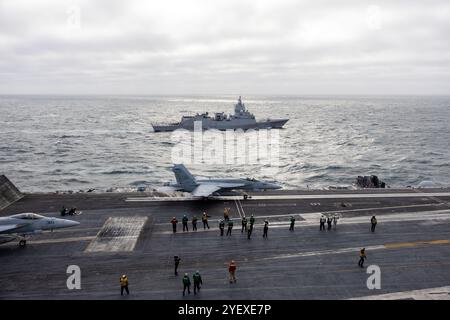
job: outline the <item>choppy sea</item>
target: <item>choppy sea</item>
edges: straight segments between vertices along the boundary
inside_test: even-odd
[[[279,132],[279,149],[276,170],[260,170],[263,165],[259,163],[193,163],[186,165],[196,176],[249,177],[278,181],[285,188],[321,188],[351,185],[357,175],[376,175],[392,187],[414,186],[425,180],[431,180],[437,185],[450,185],[450,97],[446,96],[243,96],[244,102],[257,119],[276,118],[290,118],[289,122]],[[23,191],[34,192],[65,190],[107,190],[113,188],[126,189],[144,185],[155,188],[174,178],[171,171],[174,143],[172,133],[156,133],[152,131],[151,122],[179,121],[182,115],[208,111],[232,113],[236,96],[37,96],[0,96],[0,174],[4,174]]]

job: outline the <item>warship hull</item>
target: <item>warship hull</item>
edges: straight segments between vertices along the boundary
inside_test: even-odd
[[[233,130],[240,129],[244,130],[255,129],[255,130],[262,129],[280,129],[286,124],[289,119],[278,119],[256,122],[250,122],[246,119],[235,119],[232,121],[218,121],[207,119],[202,119],[202,130],[208,130],[212,129],[219,130]],[[162,125],[152,124],[153,130],[156,132],[171,132],[177,130],[177,129],[194,130],[194,121],[189,121],[189,122],[173,124]]]

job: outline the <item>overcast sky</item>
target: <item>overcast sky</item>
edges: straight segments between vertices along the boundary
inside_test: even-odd
[[[450,94],[450,0],[432,1],[374,1],[224,0],[166,0],[162,1],[76,0],[0,0],[0,94],[40,93],[57,94],[85,93],[90,94],[259,94]]]

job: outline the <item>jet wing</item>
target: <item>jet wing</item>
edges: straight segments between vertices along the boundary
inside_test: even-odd
[[[210,195],[216,191],[220,190],[221,188],[220,186],[212,184],[199,184],[191,193],[191,195],[195,197],[206,197]]]
[[[199,185],[191,192],[192,196],[199,197],[207,197],[213,193],[221,189],[225,188],[230,189],[244,186],[244,184],[230,183],[223,182],[219,183],[202,183]]]
[[[24,226],[26,224],[10,224],[8,225],[0,225],[0,233],[9,233],[14,232],[14,230],[18,229]]]

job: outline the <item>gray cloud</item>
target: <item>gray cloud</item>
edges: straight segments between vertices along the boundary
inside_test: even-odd
[[[450,4],[446,1],[319,1],[311,2],[288,0],[272,1],[230,0],[211,1],[201,0],[133,1],[43,0],[30,3],[23,0],[0,0],[0,93],[131,93],[147,94],[170,93],[280,93],[303,94],[310,93],[449,94],[450,44],[448,38],[450,27]]]

